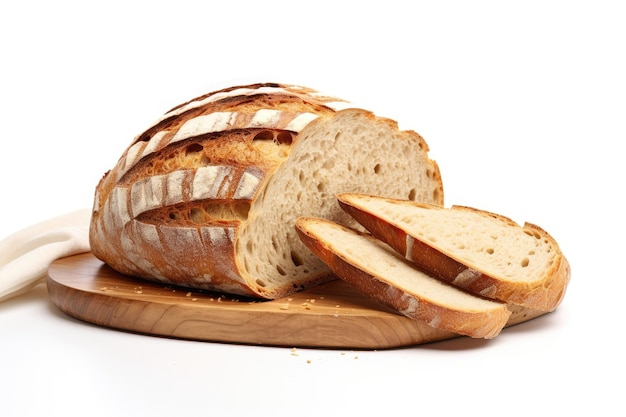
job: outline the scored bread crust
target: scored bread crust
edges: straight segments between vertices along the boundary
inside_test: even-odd
[[[399,253],[420,267],[434,274],[440,279],[479,295],[532,309],[549,312],[555,310],[563,299],[571,274],[569,263],[563,254],[554,238],[539,226],[526,222],[522,227],[506,216],[470,207],[456,205],[448,208],[415,202],[402,201],[375,196],[346,193],[338,195],[339,205],[372,234],[392,247]],[[536,279],[512,279],[489,272],[489,266],[482,264],[478,261],[470,262],[453,251],[440,250],[435,243],[424,236],[410,231],[404,224],[398,223],[389,218],[382,218],[383,214],[367,206],[367,201],[371,199],[390,202],[397,205],[444,211],[464,211],[495,220],[505,226],[543,241],[551,250],[552,260]],[[445,239],[445,234],[441,233],[436,239]],[[468,246],[474,242],[468,241]]]
[[[509,320],[511,313],[506,304],[495,302],[488,302],[480,298],[482,304],[478,307],[469,308],[459,303],[452,303],[440,293],[450,291],[458,293],[458,297],[475,297],[443,284],[439,293],[431,289],[422,291],[422,280],[437,280],[413,267],[411,276],[413,289],[405,287],[398,278],[400,265],[408,262],[390,248],[385,249],[379,240],[370,235],[319,218],[299,218],[295,224],[301,240],[341,278],[368,297],[410,318],[421,321],[433,327],[476,338],[491,339],[498,335]],[[375,243],[367,248],[367,253],[358,253],[360,248],[355,244],[347,247],[339,242],[343,236],[352,236]],[[363,263],[363,257],[372,259],[376,266],[372,269]],[[329,227],[336,230],[339,234],[325,232]],[[388,270],[381,266],[391,263]]]
[[[90,244],[94,255],[122,274],[188,287],[263,298],[277,298],[334,278],[294,237],[285,238],[298,215],[315,212],[323,216],[352,221],[338,206],[334,196],[336,192],[350,191],[378,193],[392,197],[407,197],[439,205],[443,204],[443,189],[438,165],[428,158],[428,146],[421,136],[411,131],[398,131],[396,122],[377,117],[365,110],[355,109],[346,101],[325,95],[306,87],[269,83],[262,83],[219,90],[191,100],[172,109],[132,141],[113,168],[107,172],[96,187],[90,230]],[[298,204],[290,190],[280,189],[281,177],[296,175],[294,167],[302,166],[301,175],[308,176],[307,143],[320,143],[327,125],[336,130],[337,140],[329,142],[325,163],[329,166],[369,163],[370,154],[363,154],[359,159],[348,153],[331,155],[334,144],[358,134],[353,125],[360,125],[365,129],[377,129],[395,136],[368,139],[370,149],[374,141],[408,144],[413,154],[396,153],[393,161],[383,161],[398,168],[385,170],[378,176],[388,181],[369,184],[356,171],[341,182],[341,189],[332,189],[340,183],[335,178],[320,178],[310,202]],[[414,184],[400,182],[401,173],[414,166],[418,167]],[[293,204],[265,206],[264,201],[279,201],[282,193],[293,199]],[[265,218],[266,228],[276,226],[282,236],[270,236],[257,226]],[[274,259],[264,253],[275,245],[284,256]],[[281,216],[271,217],[266,207],[279,211]],[[350,125],[351,132],[341,130],[343,124]],[[389,192],[389,182],[400,184]],[[329,169],[331,177],[340,171]],[[315,172],[325,172],[325,165]]]

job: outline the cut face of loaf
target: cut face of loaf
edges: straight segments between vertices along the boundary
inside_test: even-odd
[[[412,202],[367,195],[341,194],[338,198],[343,209],[373,234],[411,261],[441,279],[479,295],[538,310],[549,311],[556,309],[564,296],[570,275],[569,265],[556,242],[550,235],[537,226],[527,223],[522,228],[507,217],[472,208],[455,206],[450,209]]]
[[[371,236],[362,234],[332,222],[314,218],[299,218],[296,224],[297,230],[303,242],[318,256],[340,277],[369,297],[411,318],[425,322],[431,326],[476,338],[494,338],[506,324],[511,313],[505,304],[488,300],[470,294],[445,283],[419,270],[411,263],[399,255],[391,248]]]
[[[370,193],[443,205],[443,191],[438,166],[428,158],[428,146],[416,132],[398,130],[395,123],[359,109],[350,109],[347,103],[304,87],[275,84],[257,84],[226,89],[211,93],[174,108],[134,140],[111,171],[106,174],[96,188],[90,233],[92,252],[114,269],[124,274],[166,283],[255,297],[278,298],[333,278],[328,267],[310,252],[297,237],[294,227],[296,217],[313,215],[351,225],[358,224],[338,207],[335,195],[342,192]]]

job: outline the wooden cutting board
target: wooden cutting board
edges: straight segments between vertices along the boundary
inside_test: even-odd
[[[47,285],[52,302],[68,315],[84,321],[111,328],[150,335],[204,341],[273,346],[357,349],[380,349],[400,347],[459,337],[453,333],[439,330],[400,315],[368,299],[340,280],[316,287],[279,300],[263,301],[235,297],[211,292],[191,290],[130,278],[116,272],[89,253],[58,259],[49,267]],[[540,316],[543,312],[516,308],[507,325],[512,325]]]

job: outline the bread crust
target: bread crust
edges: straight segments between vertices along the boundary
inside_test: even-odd
[[[432,299],[423,298],[405,291],[401,288],[393,285],[393,277],[383,277],[375,275],[365,270],[351,259],[333,249],[333,244],[311,231],[312,225],[326,221],[316,218],[300,218],[296,223],[296,227],[301,240],[319,257],[327,264],[336,275],[370,298],[410,318],[421,321],[433,327],[476,338],[492,338],[498,335],[507,322],[511,314],[504,303],[500,309],[493,309],[488,312],[482,311],[465,311],[438,303]],[[349,230],[365,239],[375,239],[370,235],[352,230]],[[345,226],[336,225],[336,227],[348,230]]]
[[[272,83],[264,83],[223,89],[201,96],[173,108],[132,141],[115,166],[103,176],[96,188],[90,231],[90,244],[94,255],[122,274],[193,288],[199,288],[247,296],[273,299],[333,279],[327,270],[287,283],[267,285],[245,270],[238,241],[243,226],[250,223],[256,215],[254,205],[264,194],[269,181],[290,156],[301,135],[323,120],[331,119],[341,112],[355,111],[343,100],[323,95],[310,88]],[[438,166],[429,160],[432,184],[437,184],[432,201],[443,204],[443,188]],[[419,141],[421,149],[428,150],[426,143],[419,135],[409,132],[410,139]],[[395,129],[394,121],[377,118]],[[376,119],[371,113],[362,110],[372,120]]]
[[[410,235],[402,227],[383,220],[363,207],[353,202],[351,193],[337,196],[340,206],[372,234],[392,247],[398,252],[413,262],[420,268],[433,274],[443,280],[475,294],[532,309],[549,312],[555,310],[562,302],[571,274],[569,263],[562,253],[556,241],[542,228],[527,222],[522,227],[506,216],[470,207],[456,205],[448,209],[417,202],[400,202],[420,207],[436,210],[463,210],[494,218],[511,227],[519,228],[526,233],[547,241],[555,250],[554,262],[544,271],[540,279],[532,281],[512,281],[502,277],[488,275],[479,265],[460,261],[451,254],[438,250],[418,236]],[[386,199],[395,202],[398,200]],[[367,196],[377,198],[381,197]]]

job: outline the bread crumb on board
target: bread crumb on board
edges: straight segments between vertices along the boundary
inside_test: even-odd
[[[345,352],[347,351],[342,351],[338,354],[343,357],[350,358],[353,360],[359,360],[359,356],[355,351]],[[294,347],[292,347],[290,351],[290,355],[293,356],[301,356],[298,350],[298,348]],[[307,364],[311,364],[313,360],[309,358],[305,360]],[[377,352],[377,350],[373,350],[372,352]],[[319,357],[320,361],[324,361],[320,358]]]

